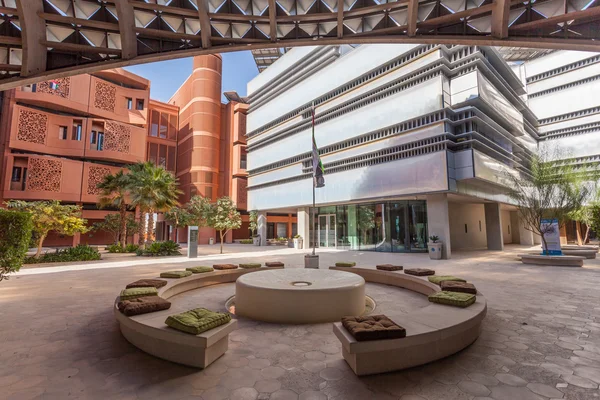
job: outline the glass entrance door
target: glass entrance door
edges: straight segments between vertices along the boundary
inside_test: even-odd
[[[327,214],[323,215],[318,215],[318,239],[319,247],[336,247],[336,218],[335,214]]]

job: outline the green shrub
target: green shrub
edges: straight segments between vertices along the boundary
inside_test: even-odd
[[[180,245],[172,240],[162,242],[155,242],[146,247],[146,249],[137,249],[136,254],[146,256],[167,256],[180,255]]]
[[[81,244],[77,246],[63,249],[57,249],[56,252],[43,254],[39,257],[32,256],[25,259],[24,264],[59,262],[86,261],[100,260],[101,256],[97,249],[86,245]]]
[[[125,252],[128,253],[136,253],[139,248],[139,245],[135,244],[128,244],[125,248]]]
[[[253,239],[244,239],[240,240],[240,243],[243,244],[253,244]]]
[[[114,244],[106,247],[106,250],[110,253],[124,253],[125,251],[125,249],[119,244]]]
[[[4,279],[8,279],[8,274],[19,270],[23,263],[28,249],[33,227],[30,213],[23,212],[0,210],[0,282]]]

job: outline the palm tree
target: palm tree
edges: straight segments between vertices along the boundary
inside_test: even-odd
[[[173,207],[178,206],[178,198],[182,193],[178,188],[178,183],[176,178],[162,167],[154,165],[152,162],[140,162],[130,167],[129,189],[132,199],[132,204],[139,207],[142,214],[142,220],[146,219],[144,214],[148,214],[148,221],[146,233],[146,239],[150,242],[154,241],[154,213],[167,211]],[[143,222],[140,229],[140,244],[144,243],[143,234]]]
[[[99,199],[99,205],[101,208],[109,206],[115,207],[119,209],[120,220],[119,241],[122,247],[126,246],[127,235],[126,228],[127,199],[129,183],[129,176],[125,174],[123,170],[119,170],[115,175],[110,174],[104,177],[103,181],[98,184],[97,186],[101,191]]]

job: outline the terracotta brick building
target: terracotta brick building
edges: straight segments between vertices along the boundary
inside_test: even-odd
[[[246,113],[249,107],[236,93],[229,93],[226,105],[221,102],[221,56],[194,57],[192,73],[167,104],[149,98],[150,81],[121,69],[116,69],[42,82],[3,92],[0,122],[0,202],[11,199],[32,200],[57,200],[83,206],[83,216],[92,224],[117,210],[97,209],[99,191],[95,185],[106,176],[139,161],[149,160],[166,168],[179,178],[183,195],[180,201],[185,204],[195,193],[215,199],[228,195],[236,202],[244,222],[241,228],[228,234],[228,242],[249,237],[246,203]],[[79,243],[107,244],[113,241],[108,233],[95,232],[71,237],[51,233],[44,243],[48,246],[75,245]],[[186,232],[182,228],[178,234],[159,216],[156,231],[157,240],[174,239],[186,241]],[[291,236],[293,215],[271,216],[271,224],[285,223]],[[212,229],[202,229],[199,241],[202,245],[217,235]]]

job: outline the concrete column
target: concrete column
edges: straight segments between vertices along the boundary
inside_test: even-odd
[[[521,245],[528,246],[532,246],[535,244],[534,240],[534,236],[533,232],[530,231],[525,228],[526,225],[524,220],[519,216],[518,221],[519,242]]]
[[[263,211],[264,212],[258,212],[257,224],[258,226],[257,232],[260,236],[261,246],[266,246],[267,244],[267,213]]]
[[[292,238],[293,234],[292,236],[293,231],[292,226],[292,214],[288,214],[287,229],[287,236],[288,238]]]
[[[486,226],[487,244],[488,250],[504,250],[501,212],[499,203],[484,203]]]
[[[451,259],[451,241],[449,220],[448,201],[447,194],[441,194],[429,195],[426,197],[427,205],[428,236],[437,235],[443,243],[443,250],[442,255],[443,259]]]
[[[297,214],[297,229],[298,233],[303,239],[303,248],[308,250],[310,241],[310,208],[307,207],[303,208],[299,208]]]
[[[78,232],[73,235],[72,246],[75,247],[80,244],[81,240],[81,234],[82,233]]]

